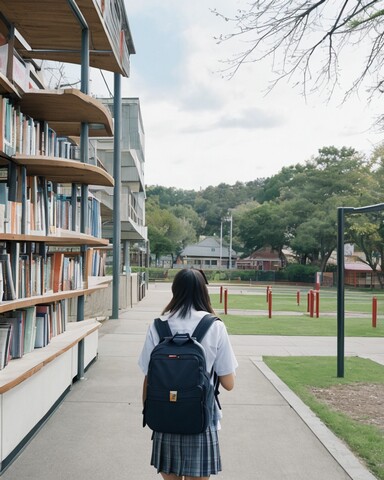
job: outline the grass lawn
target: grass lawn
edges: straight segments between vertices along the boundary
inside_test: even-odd
[[[321,316],[318,318],[311,318],[308,316],[280,315],[276,312],[270,320],[267,315],[227,315],[221,314],[220,316],[226,325],[229,333],[233,335],[272,335],[303,336],[336,336],[337,332],[337,327],[336,314],[333,316]],[[375,337],[384,337],[384,321],[378,321],[376,328],[372,328],[370,318],[345,318],[345,336]]]
[[[336,378],[336,359],[332,357],[264,357],[265,362],[311,409],[338,437],[345,441],[353,452],[363,460],[374,475],[380,480],[384,480],[384,432],[377,426],[370,425],[353,419],[346,412],[342,413],[322,402],[312,393],[311,388],[318,388],[326,389],[337,385],[384,384],[384,367],[371,361],[355,357],[346,357],[345,362],[345,378]],[[365,401],[370,402],[369,397]]]

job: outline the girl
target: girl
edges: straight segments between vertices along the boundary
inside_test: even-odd
[[[216,408],[216,415],[211,424],[204,433],[193,435],[167,434],[153,431],[152,442],[152,452],[151,463],[162,476],[164,480],[205,480],[221,471],[221,462],[217,432],[220,427],[219,418],[222,412]],[[172,299],[164,309],[160,317],[163,321],[168,320],[172,333],[192,333],[201,319],[208,313],[214,313],[209,297],[206,278],[202,271],[191,269],[184,269],[177,273],[172,284]],[[201,342],[205,352],[208,373],[212,371],[212,367],[218,376],[221,386],[227,390],[232,390],[234,386],[235,369],[238,365],[232,349],[224,323],[220,321],[215,321]],[[147,374],[150,356],[153,349],[159,342],[159,337],[153,323],[148,330],[145,342],[139,360],[139,365],[145,375],[143,389],[143,402],[146,397]]]

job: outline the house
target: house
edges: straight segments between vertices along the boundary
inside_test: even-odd
[[[278,270],[284,266],[283,262],[278,253],[270,247],[264,247],[255,251],[249,256],[245,258],[237,260],[237,269],[250,270],[273,271]]]
[[[186,246],[180,254],[176,262],[176,266],[192,266],[196,268],[207,269],[221,269],[236,268],[236,263],[237,255],[235,251],[230,249],[227,245],[221,244],[219,239],[215,237],[206,237],[198,243]]]
[[[378,274],[368,265],[362,262],[354,262],[352,263],[345,263],[344,284],[355,287],[367,287],[371,288],[376,287],[380,287],[380,283],[378,278]],[[379,272],[381,272],[379,266],[378,268]]]

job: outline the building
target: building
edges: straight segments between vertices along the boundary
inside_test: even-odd
[[[275,271],[280,269],[284,266],[282,260],[277,252],[270,247],[263,247],[253,252],[250,256],[242,259],[237,260],[237,269],[250,270]]]
[[[221,269],[236,268],[237,253],[232,249],[231,252],[227,245],[221,245],[219,240],[214,237],[207,237],[195,244],[188,245],[183,249],[178,258],[176,264],[185,267],[192,267],[204,269]]]
[[[371,288],[380,287],[380,283],[378,277],[378,273],[372,270],[370,266],[362,262],[355,262],[351,263],[345,263],[344,283],[346,286],[361,287],[366,287]],[[377,272],[381,273],[380,267]]]
[[[148,241],[147,230],[145,223],[145,191],[144,174],[145,152],[145,137],[139,98],[122,98],[122,128],[121,151],[121,194],[120,203],[121,225],[121,237],[123,252],[123,270],[129,271],[131,264],[136,264],[137,258],[141,266],[146,266],[147,248]],[[109,238],[112,242],[113,234],[113,188],[109,187],[92,188],[93,194],[102,202],[102,238]],[[93,156],[99,159],[109,173],[113,175],[113,159],[114,151],[112,138],[99,138],[93,145]],[[113,115],[113,98],[106,99],[101,99]]]

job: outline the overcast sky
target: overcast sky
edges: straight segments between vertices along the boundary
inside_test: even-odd
[[[323,146],[350,146],[367,154],[381,141],[382,135],[370,128],[382,107],[381,100],[367,105],[365,95],[353,97],[340,106],[343,89],[337,92],[329,104],[321,94],[312,94],[305,100],[293,83],[281,83],[266,96],[265,92],[272,78],[270,61],[251,64],[241,69],[231,81],[222,77],[223,62],[240,45],[233,43],[217,44],[214,37],[226,32],[230,25],[211,13],[210,9],[217,8],[227,14],[234,13],[236,8],[246,5],[247,0],[139,0],[125,0],[131,30],[137,54],[131,57],[131,77],[122,79],[122,95],[128,97],[139,97],[146,136],[146,155],[145,174],[146,184],[196,190],[221,183],[233,184],[237,181],[245,182],[275,174],[284,166],[305,162]],[[92,74],[91,93],[108,97],[108,91],[96,70]],[[348,78],[357,54],[355,48],[341,73]],[[113,75],[106,73],[105,78],[113,91]]]

